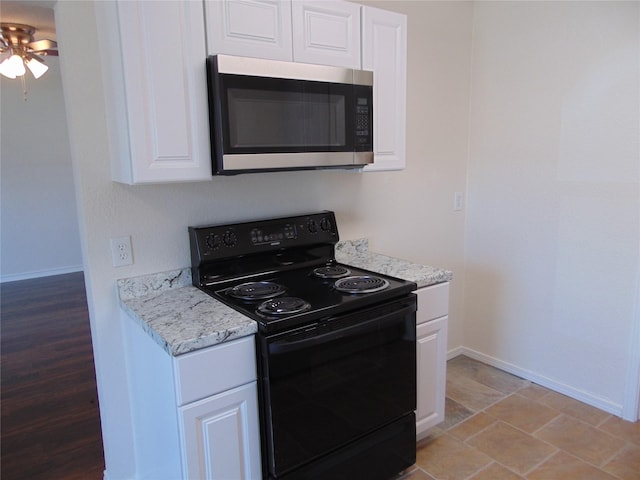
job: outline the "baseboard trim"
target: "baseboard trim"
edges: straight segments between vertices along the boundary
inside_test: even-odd
[[[566,384],[557,381],[548,377],[537,374],[531,371],[465,347],[460,346],[450,350],[447,355],[447,360],[460,355],[464,355],[537,384],[612,414],[619,417],[622,417],[623,406],[602,398],[572,387]]]
[[[3,275],[0,276],[0,283],[31,279],[76,272],[83,271],[83,265],[74,265],[76,266],[71,266],[45,270]]]

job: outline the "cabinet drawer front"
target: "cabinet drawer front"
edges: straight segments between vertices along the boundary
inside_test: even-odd
[[[419,324],[448,315],[449,291],[449,283],[447,282],[419,289],[415,292],[418,298],[417,324]]]
[[[175,358],[175,372],[179,406],[247,383],[256,379],[254,336],[250,336],[197,351],[180,356]]]

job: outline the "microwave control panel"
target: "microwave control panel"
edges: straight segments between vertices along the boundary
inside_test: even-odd
[[[355,100],[355,151],[372,151],[373,144],[372,139],[373,121],[372,103],[371,105],[372,93],[372,88],[363,86],[354,86]]]

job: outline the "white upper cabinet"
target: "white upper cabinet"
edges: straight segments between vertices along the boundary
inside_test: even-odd
[[[204,17],[202,4],[195,2],[169,1],[119,1],[115,2],[97,2],[97,20],[101,35],[101,54],[103,58],[107,111],[111,142],[113,147],[112,176],[114,180],[129,184],[181,181],[208,180],[212,177],[208,127],[208,109],[206,93]]]
[[[314,1],[294,0],[292,4],[293,34],[293,57],[295,62],[321,64],[360,69],[361,65],[360,5],[348,2],[332,1]]]
[[[113,180],[128,184],[137,184],[210,180],[212,176],[205,60],[207,56],[218,53],[288,61],[360,68],[374,71],[374,163],[364,170],[391,170],[405,168],[406,63],[406,16],[399,14],[343,1],[279,0],[205,0],[204,4],[198,1],[170,0],[117,0],[96,2],[96,19],[99,32],[107,121],[111,151]]]
[[[291,6],[290,0],[205,0],[205,10],[207,30],[207,54],[212,55],[220,53],[233,55],[289,61],[293,61]]]
[[[363,69],[374,71],[374,164],[365,167],[365,171],[386,170],[397,170],[405,168],[406,114],[406,89],[407,21],[405,15],[366,6],[363,9],[362,55]]]
[[[207,51],[209,55],[224,54],[309,63],[360,68],[361,64],[360,29],[360,5],[340,1],[273,0],[205,0],[205,7],[207,38]]]

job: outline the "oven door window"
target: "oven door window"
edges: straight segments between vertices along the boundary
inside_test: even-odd
[[[353,108],[354,98],[353,85],[283,79],[230,75],[221,75],[222,113],[224,119],[223,146],[225,154],[260,153],[282,153],[334,151],[354,151],[354,118]]]
[[[317,458],[399,418],[415,409],[416,368],[415,337],[415,299],[411,298],[405,301],[345,316],[316,326],[266,340],[268,371],[264,386],[268,393],[267,414],[271,419],[267,434],[270,441],[268,457],[272,474],[279,475]]]

